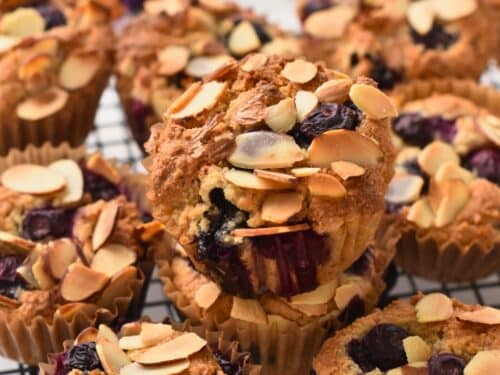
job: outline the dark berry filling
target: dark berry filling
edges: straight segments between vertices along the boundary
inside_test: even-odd
[[[449,353],[441,353],[432,356],[428,362],[428,367],[429,375],[462,375],[465,367],[465,361],[461,358],[453,354]]]
[[[500,149],[495,147],[486,148],[477,150],[468,155],[465,159],[464,163],[466,168],[476,172],[478,176],[487,179],[496,184],[500,184]]]
[[[370,266],[374,263],[374,259],[373,248],[368,247],[364,253],[347,269],[347,272],[355,274],[361,276],[369,274],[370,270]]]
[[[66,18],[63,12],[54,6],[50,4],[37,5],[36,9],[38,12],[44,19],[46,23],[45,30],[48,30],[58,26],[66,25]]]
[[[369,372],[375,369],[376,366],[372,363],[371,358],[369,352],[365,348],[362,341],[356,339],[352,339],[347,345],[346,349],[348,354],[355,363],[360,367],[363,372]]]
[[[423,35],[420,34],[413,29],[411,29],[411,36],[415,44],[422,44],[428,49],[441,49],[445,50],[455,43],[458,39],[458,34],[452,34],[447,32],[443,26],[435,22],[434,24],[429,32]]]
[[[370,75],[378,84],[378,87],[384,90],[389,90],[393,88],[396,84],[402,81],[403,75],[401,71],[394,69],[389,67],[382,58],[378,57],[369,57],[372,63],[372,67]]]
[[[424,117],[417,113],[405,113],[394,119],[392,124],[393,130],[405,143],[423,148],[437,138],[447,142],[451,142],[455,136],[457,131],[454,120],[448,120],[438,116],[428,117]]]
[[[249,355],[241,355],[236,361],[231,361],[228,355],[221,353],[216,347],[212,347],[212,352],[215,358],[219,365],[223,369],[224,374],[231,375],[243,375],[243,369],[249,359]]]
[[[22,280],[17,276],[16,269],[22,264],[22,260],[15,256],[11,255],[7,255],[0,258],[0,294],[12,299],[16,299],[18,290],[22,285]]]
[[[153,115],[153,108],[149,105],[144,103],[136,98],[131,98],[131,115],[132,119],[131,124],[132,130],[136,139],[141,147],[148,140],[149,136],[149,129],[147,125],[146,120],[149,116]]]
[[[55,362],[56,366],[55,374],[60,375],[65,375],[69,373],[73,370],[80,370],[86,373],[92,370],[104,370],[98,356],[96,349],[96,342],[87,342],[72,347],[67,351],[58,355]]]
[[[142,9],[143,5],[143,0],[123,0],[124,5],[132,12],[138,12]]]
[[[356,295],[350,300],[348,304],[345,308],[340,314],[338,319],[345,324],[350,324],[365,314],[365,305],[363,301],[360,296]]]
[[[120,193],[119,187],[114,184],[108,180],[104,177],[86,168],[82,167],[82,170],[84,178],[84,191],[92,196],[92,199],[95,201],[102,199],[108,201],[113,199],[117,197]]]
[[[28,211],[24,217],[22,224],[22,230],[21,235],[25,238],[34,241],[38,241],[68,237],[72,237],[73,219],[75,211],[74,209],[68,209],[49,207],[45,207],[43,208],[38,208]]]
[[[330,0],[309,0],[304,6],[301,11],[300,17],[302,22],[312,14],[319,11],[327,9],[332,6]]]

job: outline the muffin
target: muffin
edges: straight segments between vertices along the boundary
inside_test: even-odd
[[[141,208],[143,178],[107,161],[98,154],[86,156],[83,149],[71,149],[64,144],[57,148],[46,146],[40,149],[29,147],[24,153],[13,152],[0,160],[0,350],[2,356],[33,365],[45,360],[47,353],[60,351],[64,340],[74,338],[82,329],[102,323],[112,323],[121,319],[137,318],[141,311],[145,290],[152,268],[152,252],[160,247],[162,226],[155,222],[149,222],[148,215]]]
[[[282,297],[310,291],[335,279],[361,255],[372,238],[383,211],[386,187],[393,173],[393,148],[390,136],[390,118],[397,112],[388,98],[367,79],[353,80],[323,67],[300,59],[294,60],[254,53],[239,63],[233,62],[193,85],[169,107],[165,122],[154,126],[146,148],[150,155],[144,163],[149,172],[149,197],[154,208],[153,214],[185,249],[196,268],[216,281],[226,292],[248,298],[269,291]]]
[[[118,14],[119,10],[113,2],[101,2],[90,0],[81,0],[76,4],[48,1],[31,2],[15,1],[1,2],[0,11],[0,155],[6,155],[11,148],[23,149],[30,144],[40,146],[46,142],[56,145],[66,141],[73,146],[82,144],[92,127],[100,96],[106,85],[112,68],[113,33],[109,24],[110,20]]]
[[[370,246],[356,262],[335,280],[312,291],[287,298],[280,297],[271,293],[264,294],[257,299],[244,299],[221,291],[220,287],[195,269],[180,247],[172,257],[158,257],[159,276],[164,284],[164,292],[185,317],[194,322],[199,322],[209,331],[223,332],[224,337],[240,342],[242,349],[250,351],[260,360],[263,374],[308,374],[313,356],[317,353],[325,337],[337,328],[342,327],[368,312],[376,305],[379,297],[384,289],[383,274],[394,254],[392,251]]]
[[[238,352],[237,343],[230,343],[215,335],[206,340],[201,338],[196,334],[200,332],[199,327],[192,327],[188,325],[153,323],[146,321],[127,323],[122,326],[118,335],[106,325],[100,325],[98,329],[94,328],[89,328],[81,332],[75,340],[67,344],[64,352],[50,357],[50,363],[41,363],[39,367],[43,375],[58,375],[87,373],[96,375],[115,374],[146,374],[213,375],[226,375],[249,374],[256,375],[260,373],[257,366],[253,366],[248,363],[249,356]]]
[[[121,35],[116,54],[117,66],[115,70],[117,77],[117,86],[132,134],[142,148],[148,138],[150,126],[162,119],[163,114],[170,104],[188,88],[192,83],[213,72],[222,66],[242,57],[250,52],[261,51],[267,53],[273,52],[295,57],[301,54],[298,40],[249,10],[242,10],[231,2],[212,1],[206,0],[197,2],[198,5],[190,5],[188,1],[178,1],[178,6],[173,9],[163,9],[165,2],[158,0],[151,0],[146,3],[145,12],[130,22]]]
[[[397,247],[396,261],[408,273],[445,282],[450,281],[470,281],[500,270],[500,118],[500,93],[493,89],[465,81],[441,81],[416,82],[396,90],[396,95],[401,99],[400,114],[393,122],[396,141],[399,145],[396,161],[396,173],[387,193],[387,212],[378,235]]]
[[[449,374],[482,375],[500,373],[500,310],[489,307],[466,305],[439,293],[425,295],[420,294],[407,301],[396,301],[383,310],[379,310],[354,322],[351,326],[340,331],[332,338],[326,341],[318,355],[314,360],[314,370],[317,375],[338,374],[352,375],[365,374],[413,374],[432,375]]]
[[[342,2],[330,0],[299,0],[297,6],[298,13],[302,22],[304,35],[303,40],[305,56],[311,60],[323,60],[330,66],[355,76],[366,75],[376,80],[382,89],[391,89],[396,83],[413,79],[449,76],[463,78],[478,78],[485,68],[488,60],[494,55],[496,34],[492,31],[496,22],[490,15],[489,10],[478,0],[469,0],[371,1],[351,0]]]

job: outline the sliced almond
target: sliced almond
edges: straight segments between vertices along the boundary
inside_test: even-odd
[[[244,299],[237,297],[233,297],[233,302],[231,311],[230,316],[234,319],[236,319],[258,324],[267,324],[267,316],[262,306],[258,300],[252,299]]]
[[[71,240],[67,239],[58,239],[48,244],[46,253],[44,255],[44,260],[52,277],[53,277],[57,280],[61,279],[69,266],[71,264],[77,259],[78,254],[76,246]]]
[[[235,185],[243,188],[259,190],[282,190],[290,188],[295,185],[292,183],[280,182],[269,179],[262,178],[255,175],[250,172],[232,169],[224,173],[224,178],[231,183]]]
[[[55,284],[55,280],[46,272],[44,262],[44,257],[39,257],[35,262],[32,267],[32,273],[40,289],[45,290],[51,289]]]
[[[427,323],[445,321],[452,317],[453,313],[453,303],[451,299],[445,295],[441,293],[432,293],[425,296],[415,305],[417,321],[420,323]]]
[[[41,120],[54,114],[63,108],[66,104],[69,96],[67,92],[56,87],[52,87],[38,95],[30,97],[19,103],[16,109],[17,116],[22,120],[33,121]]]
[[[86,166],[88,169],[101,176],[104,177],[115,185],[119,184],[122,178],[118,170],[109,162],[103,158],[100,153],[95,153],[89,157],[86,162]]]
[[[133,264],[137,261],[137,256],[135,252],[127,247],[120,244],[111,244],[103,246],[92,258],[91,268],[96,271],[104,274],[110,277],[112,277],[119,272],[128,266]]]
[[[100,361],[103,367],[107,374],[114,375],[120,375],[121,369],[131,363],[127,356],[121,348],[115,343],[104,338],[98,337],[96,344],[96,350]]]
[[[100,213],[93,231],[92,240],[92,247],[95,252],[101,247],[102,247],[112,234],[118,219],[119,213],[119,204],[115,201],[109,201],[104,204]]]
[[[74,161],[70,159],[64,159],[53,162],[48,167],[48,168],[66,179],[66,187],[63,193],[62,192],[61,202],[67,204],[79,202],[83,196],[84,192],[84,183],[83,174],[78,164]]]
[[[413,222],[422,228],[427,228],[431,227],[434,221],[435,217],[433,210],[427,199],[420,199],[413,204],[409,209],[407,215],[407,220]]]
[[[171,119],[181,119],[195,116],[206,110],[208,110],[215,106],[221,95],[225,92],[227,85],[226,83],[222,83],[215,81],[211,81],[201,85],[188,102],[181,108],[171,114]]]
[[[428,33],[432,28],[434,21],[435,13],[433,5],[430,0],[418,0],[410,3],[407,10],[407,17],[408,21],[414,30],[416,30],[420,35],[424,35]]]
[[[322,173],[318,173],[313,175],[308,178],[308,185],[309,193],[313,196],[328,198],[339,198],[344,197],[347,193],[347,191],[340,181],[335,177],[331,175]]]
[[[150,0],[144,3],[144,8],[145,12],[149,14],[156,15],[163,13],[165,13],[170,16],[174,16],[180,14],[186,10],[189,3],[183,0]]]
[[[287,226],[266,227],[256,228],[238,228],[231,231],[231,235],[237,237],[255,237],[273,235],[295,232],[301,231],[305,231],[310,229],[310,225],[306,223]]]
[[[298,59],[287,63],[281,72],[281,75],[290,81],[295,83],[302,84],[306,83],[312,80],[316,77],[318,70],[317,66],[310,62],[300,59]]]
[[[33,242],[3,231],[0,231],[0,255],[19,255],[25,258],[37,245]]]
[[[58,53],[60,42],[56,37],[52,36],[44,35],[46,36],[39,37],[35,42],[29,49],[38,52],[38,53],[55,57]]]
[[[76,338],[74,342],[75,345],[79,345],[85,343],[94,342],[97,340],[98,330],[94,327],[87,327],[87,328],[80,332]]]
[[[213,282],[208,282],[200,287],[196,292],[194,299],[198,306],[203,309],[207,309],[213,305],[216,301],[221,293],[221,289]]]
[[[283,193],[277,193],[268,195],[263,202],[261,211],[261,216],[263,220],[278,224],[282,224],[284,223],[293,216],[302,210],[304,198],[302,194],[295,192],[285,192]]]
[[[500,118],[492,115],[489,115],[484,117],[479,117],[476,122],[479,128],[486,137],[495,144],[500,147]]]
[[[308,150],[309,156],[309,162],[312,166],[328,168],[334,161],[345,161],[357,164],[363,167],[371,167],[376,166],[383,155],[377,144],[370,139],[356,132],[342,129],[338,130],[330,130],[314,138]]]
[[[123,350],[135,350],[145,348],[146,346],[142,341],[140,336],[138,335],[132,335],[130,336],[124,336],[119,339],[119,347]]]
[[[140,338],[142,342],[147,346],[152,346],[157,344],[171,337],[174,331],[170,325],[164,324],[157,324],[145,322],[141,324]]]
[[[150,366],[144,366],[138,363],[132,363],[122,367],[120,371],[120,375],[173,375],[180,374],[184,372],[189,369],[190,365],[190,361],[188,359],[179,360],[160,365]]]
[[[424,185],[424,181],[422,177],[417,175],[396,175],[391,181],[389,185],[388,190],[385,197],[386,201],[397,204],[402,203],[407,203],[416,201],[419,197],[423,186]]]
[[[321,103],[326,103],[324,102],[333,103],[342,103],[347,100],[352,83],[352,79],[334,79],[323,83],[315,90],[315,94]]]
[[[321,169],[320,168],[312,167],[303,167],[301,168],[295,168],[291,169],[291,173],[295,176],[299,178],[312,176],[313,175],[319,172],[320,172]]]
[[[361,176],[365,174],[366,170],[362,167],[354,163],[345,161],[336,161],[331,164],[332,170],[344,180],[348,180],[349,178]]]
[[[396,108],[387,95],[374,86],[359,83],[355,83],[350,87],[349,96],[355,105],[368,115],[369,118],[378,119],[391,118],[397,116],[398,113]]]
[[[18,69],[18,77],[22,80],[29,80],[34,79],[37,74],[42,74],[48,70],[52,67],[54,63],[51,57],[47,55],[43,54],[37,54],[27,59]]]
[[[227,12],[234,11],[237,9],[237,5],[233,2],[228,0],[199,0],[199,4],[204,7],[214,12],[218,12],[223,13]]]
[[[274,172],[266,170],[255,169],[254,174],[259,177],[273,181],[289,184],[295,184],[297,183],[297,179],[295,176],[285,173],[278,172]]]
[[[266,64],[268,60],[268,56],[264,54],[260,53],[256,53],[248,56],[241,64],[240,68],[244,71],[249,73],[261,68]]]
[[[335,303],[340,311],[341,311],[347,307],[352,299],[357,296],[359,297],[363,297],[364,291],[360,284],[356,282],[350,283],[342,285],[337,288],[335,292],[335,298],[334,296]]]
[[[344,33],[350,21],[354,19],[358,11],[356,7],[352,5],[337,4],[337,5],[326,10],[323,10],[312,13],[304,22],[304,30],[311,36],[321,39],[332,39],[341,37]]]
[[[46,167],[30,164],[18,164],[8,169],[1,175],[0,179],[2,184],[9,189],[22,193],[31,194],[42,194],[42,195],[54,193],[62,189],[66,186],[66,181],[63,177]]]
[[[292,308],[299,311],[309,317],[316,317],[324,315],[328,312],[328,305],[326,304],[293,304]]]
[[[46,23],[44,18],[34,8],[20,7],[13,11],[3,14],[0,23],[0,29],[2,33],[10,36],[21,37],[25,37],[42,33],[45,29]]]
[[[436,210],[435,223],[436,227],[443,227],[453,222],[467,203],[470,197],[470,192],[468,186],[461,180],[455,179],[453,180],[445,180],[440,186],[442,194],[442,198]]]
[[[335,280],[328,283],[321,285],[312,291],[292,296],[290,299],[290,303],[293,305],[319,305],[326,304],[334,298],[335,292],[338,285],[338,282]]]
[[[141,241],[145,242],[149,242],[155,237],[161,233],[163,233],[165,228],[163,224],[157,220],[153,220],[153,221],[146,223],[142,223],[137,227],[136,228],[140,235],[140,237]]]
[[[236,147],[232,154],[229,156],[228,161],[234,166],[247,169],[262,169],[285,168],[291,167],[296,163],[303,160],[306,156],[304,151],[297,145],[292,136],[266,131],[255,131],[238,135],[235,140]]]
[[[110,279],[104,274],[93,270],[79,263],[73,263],[68,267],[67,272],[62,280],[61,287],[61,295],[66,301],[73,302],[78,302],[84,300],[103,289]]]
[[[168,76],[174,75],[182,71],[187,66],[190,53],[189,48],[182,46],[167,46],[161,50],[157,53],[157,57],[160,64],[158,71],[158,74]]]
[[[151,365],[184,359],[187,359],[189,356],[198,352],[206,346],[207,342],[194,333],[186,333],[167,342],[156,346],[145,351],[136,358],[136,362],[145,365]]]
[[[12,36],[0,35],[0,53],[6,52],[7,51],[13,47],[19,42],[19,38],[17,37]]]
[[[429,175],[433,176],[441,166],[446,163],[451,163],[459,165],[460,161],[458,154],[455,151],[452,146],[448,144],[441,141],[434,141],[425,147],[420,153],[418,157],[418,163],[422,170]]]
[[[453,21],[467,16],[473,13],[477,10],[478,6],[477,0],[462,0],[458,1],[452,0],[430,0],[437,16],[441,19],[445,21]]]
[[[406,356],[408,363],[428,361],[432,354],[432,349],[421,337],[417,336],[407,336],[403,341],[403,346]]]
[[[201,78],[205,76],[213,73],[226,64],[234,60],[233,58],[227,55],[218,55],[216,56],[208,56],[196,57],[190,60],[186,67],[185,72],[189,75],[194,77]]]
[[[101,64],[100,58],[97,54],[92,52],[93,53],[81,53],[69,55],[62,64],[59,73],[59,84],[64,88],[68,90],[77,90],[89,84],[96,75]]]
[[[256,50],[260,48],[261,44],[260,39],[256,31],[251,22],[244,20],[239,23],[231,32],[229,36],[228,42],[228,46],[231,53],[237,56],[241,56]]]
[[[468,312],[464,312],[457,315],[457,318],[461,320],[476,323],[490,325],[500,325],[500,310],[490,307],[483,307],[483,308],[476,310]]]
[[[464,369],[464,375],[473,375],[500,374],[500,350],[490,350],[488,351],[481,351],[476,354],[470,361]]]
[[[96,341],[100,339],[105,339],[117,345],[118,345],[119,340],[116,334],[107,326],[103,324],[100,324],[98,328],[98,333]]]
[[[297,112],[295,108],[294,100],[290,98],[287,98],[282,100],[278,103],[272,106],[267,107],[264,119],[265,123],[274,131],[280,133],[286,133],[292,129],[295,125],[297,121]]]
[[[312,92],[302,90],[297,92],[295,99],[295,104],[297,115],[297,121],[302,122],[317,108],[319,102],[318,97]]]
[[[459,179],[468,185],[476,177],[469,171],[461,167],[453,161],[449,161],[451,162],[446,162],[439,167],[434,176],[436,182],[440,183],[446,180],[455,179]]]

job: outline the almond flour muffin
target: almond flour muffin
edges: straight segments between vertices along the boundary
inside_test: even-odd
[[[247,298],[269,291],[281,296],[289,296],[312,290],[335,279],[359,257],[371,240],[383,210],[383,196],[393,172],[393,152],[388,119],[397,113],[389,99],[368,80],[353,81],[349,78],[304,60],[289,60],[275,56],[254,54],[240,62],[226,65],[203,82],[195,83],[169,107],[164,124],[155,125],[146,147],[151,156],[144,163],[150,174],[150,191],[148,196],[152,202],[155,216],[185,249],[197,269],[208,275],[226,291]]]
[[[388,213],[384,219],[379,235],[397,247],[396,261],[409,273],[442,281],[470,281],[500,270],[500,121],[499,112],[500,94],[493,89],[462,81],[431,81],[416,83],[400,88],[396,95],[401,97],[400,114],[392,124],[400,148],[396,161],[396,174],[390,185],[386,196]]]
[[[110,20],[119,14],[119,6],[112,1],[102,2],[95,0],[82,0],[70,5],[63,2],[41,1],[35,3],[23,1],[3,2],[0,6],[0,155],[4,155],[12,148],[24,149],[28,144],[41,145],[46,142],[56,145],[66,141],[74,146],[82,143],[92,127],[99,99],[111,72],[112,64],[113,33],[109,24]]]
[[[85,158],[83,150],[72,150],[64,145],[57,149],[46,147],[42,149],[28,148],[24,154],[12,153],[6,158],[0,159],[0,333],[0,353],[6,357],[34,365],[46,358],[47,353],[61,350],[63,341],[73,337],[84,328],[101,323],[111,323],[118,319],[137,317],[140,312],[144,290],[152,268],[152,251],[159,245],[156,240],[163,228],[156,222],[146,223],[147,218],[136,202],[136,195],[141,194],[142,177],[116,167],[96,154]]]
[[[334,337],[326,341],[321,351],[315,359],[313,367],[317,375],[341,374],[346,375],[371,374],[445,375],[449,374],[482,375],[500,373],[500,310],[489,307],[466,305],[456,300],[452,300],[440,293],[425,295],[420,294],[407,301],[396,301],[386,308],[358,320],[348,327],[336,333]]]
[[[304,34],[303,40],[306,57],[312,60],[323,60],[330,66],[355,76],[366,75],[376,80],[382,89],[391,89],[395,83],[412,79],[449,76],[477,78],[484,71],[488,59],[494,55],[496,34],[492,31],[496,22],[492,18],[487,8],[478,0],[422,0],[416,1],[406,0],[394,1],[346,0],[342,1],[326,0],[299,0],[297,5],[298,13],[302,21]]]
[[[119,41],[116,56],[117,63],[116,72],[118,78],[117,85],[120,96],[133,136],[142,148],[148,138],[150,126],[162,119],[163,114],[170,104],[188,88],[192,83],[213,72],[222,66],[242,57],[250,52],[276,53],[291,56],[301,55],[299,41],[251,11],[239,9],[233,2],[206,0],[193,3],[198,5],[190,5],[188,1],[173,1],[170,8],[165,8],[165,2],[161,0],[149,0],[146,4],[144,13],[140,15],[125,28]]]

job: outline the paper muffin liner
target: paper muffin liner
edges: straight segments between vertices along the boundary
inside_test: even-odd
[[[141,313],[148,285],[154,265],[152,258],[154,252],[158,251],[157,246],[164,246],[155,241],[146,258],[138,262],[135,278],[129,278],[123,283],[124,287],[119,291],[115,288],[105,287],[98,301],[62,304],[56,311],[53,316],[47,317],[37,316],[28,322],[21,314],[16,314],[16,309],[0,309],[0,355],[21,362],[31,365],[35,365],[46,360],[48,354],[61,351],[63,342],[76,337],[80,331],[85,328],[103,323],[110,324],[120,319],[127,320],[137,319]],[[75,160],[80,160],[86,156],[85,147],[72,148],[67,142],[55,147],[48,143],[38,148],[30,145],[24,151],[16,150],[11,151],[7,156],[0,158],[0,173],[10,166],[21,163],[31,163],[43,165],[62,158],[69,158]],[[136,202],[141,209],[148,209],[144,194],[145,188],[142,175],[133,173],[128,166],[116,166],[122,175],[129,199]],[[109,294],[104,298],[107,289]],[[116,298],[111,293],[116,293]]]
[[[464,245],[455,240],[447,238],[444,244],[439,235],[442,229],[438,228],[429,228],[424,230],[409,222],[400,215],[394,214],[387,214],[383,219],[377,234],[378,240],[387,245],[396,247],[396,263],[409,273],[423,277],[444,282],[460,282],[471,281],[484,277],[493,272],[500,271],[500,237],[486,242],[480,231],[472,224],[460,223],[467,226],[467,230],[473,233],[477,231],[474,242]],[[500,92],[491,87],[482,86],[470,80],[447,79],[437,79],[425,81],[416,81],[410,84],[398,86],[393,93],[393,97],[401,103],[412,100],[416,100],[428,97],[433,93],[447,93],[456,95],[469,100],[495,114],[500,116]],[[492,245],[485,248],[487,243]]]

